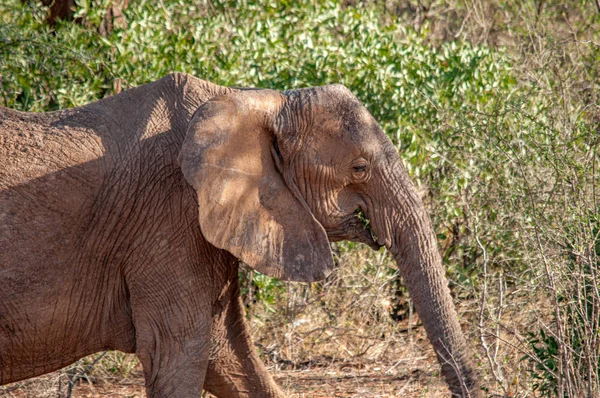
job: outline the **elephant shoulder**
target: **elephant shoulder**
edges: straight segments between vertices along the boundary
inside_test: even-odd
[[[198,107],[213,97],[230,93],[237,90],[227,87],[221,86],[186,73],[180,72],[172,72],[156,82],[162,85],[169,90],[181,93],[184,99],[185,104],[194,109]]]

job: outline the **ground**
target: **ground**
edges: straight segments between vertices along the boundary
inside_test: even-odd
[[[351,345],[349,340],[335,339],[338,349],[320,350],[315,346],[309,360],[295,362],[265,353],[267,349],[257,342],[257,350],[262,353],[267,367],[288,398],[394,398],[399,397],[414,398],[418,397],[427,398],[449,397],[449,392],[439,374],[439,367],[435,355],[422,326],[413,327],[410,336],[398,337],[395,342],[385,341],[371,347],[376,356],[361,355],[343,356]],[[145,398],[144,381],[141,365],[135,356],[114,351],[94,355],[83,359],[71,366],[50,374],[0,387],[0,398],[67,398],[71,397],[92,398]],[[409,330],[407,320],[398,323],[405,330]],[[215,398],[207,392],[202,398]],[[335,359],[324,353],[335,354]]]
[[[274,366],[269,369],[289,398],[365,398],[420,397],[448,397],[447,389],[438,375],[438,366],[430,352],[420,357],[405,358],[378,364],[366,364],[359,362],[334,363],[327,366],[314,366],[299,370],[279,370]],[[83,378],[72,389],[71,396],[86,398],[115,397],[124,398],[145,398],[141,368],[136,364],[126,377],[111,378],[106,376]],[[65,370],[0,388],[0,396],[20,398],[68,397],[67,373]]]

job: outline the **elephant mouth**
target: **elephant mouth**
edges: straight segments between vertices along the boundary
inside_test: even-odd
[[[377,243],[378,239],[372,228],[369,220],[360,207],[355,212],[343,218],[336,228],[331,230],[327,230],[327,234],[330,241],[334,242],[343,240],[347,240],[364,243],[375,250],[379,250],[383,246]]]

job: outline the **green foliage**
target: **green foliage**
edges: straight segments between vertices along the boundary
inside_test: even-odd
[[[535,366],[535,371],[532,371],[533,385],[534,390],[538,390],[542,394],[547,397],[556,396],[558,384],[556,374],[558,370],[557,359],[559,352],[559,345],[555,336],[545,334],[547,333],[541,328],[538,334],[530,332],[528,342],[531,346],[533,354],[540,361]],[[528,358],[524,356],[523,360]]]
[[[242,296],[246,302],[246,306],[249,310],[253,306],[258,304],[265,310],[270,313],[274,312],[280,298],[284,295],[285,289],[285,285],[282,281],[267,276],[258,272],[249,270],[246,266],[240,270],[239,275]]]

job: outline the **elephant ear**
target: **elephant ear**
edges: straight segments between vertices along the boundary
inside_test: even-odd
[[[333,267],[333,260],[325,230],[312,215],[303,199],[295,196],[287,186],[275,162],[281,165],[274,126],[274,119],[285,98],[277,92],[268,90],[238,92],[213,98],[199,108],[190,122],[180,154],[180,162],[185,178],[197,191],[200,225],[203,235],[212,245],[226,250],[258,271],[276,278],[299,281],[312,281],[325,278]]]

